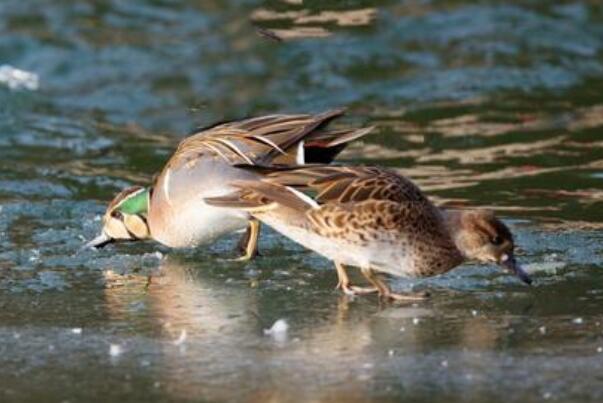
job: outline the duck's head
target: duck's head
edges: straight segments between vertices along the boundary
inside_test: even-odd
[[[516,260],[514,253],[514,242],[513,237],[508,227],[491,212],[486,210],[476,210],[472,211],[463,211],[458,214],[453,225],[455,226],[454,236],[457,247],[466,258],[478,261],[484,263],[495,263],[506,269],[514,274],[527,284],[531,284],[532,280],[519,264]]]
[[[134,186],[121,191],[109,204],[103,218],[103,227],[100,235],[85,245],[87,247],[101,248],[111,243],[121,241],[133,241],[145,239],[150,237],[150,232],[147,220],[147,216],[150,198],[150,189],[138,186]]]

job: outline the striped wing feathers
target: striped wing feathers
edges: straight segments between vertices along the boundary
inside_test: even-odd
[[[268,164],[280,156],[289,156],[289,160],[295,161],[295,155],[297,151],[296,147],[298,143],[333,119],[342,115],[344,110],[334,110],[316,115],[271,115],[213,126],[183,140],[179,145],[169,164],[173,166],[196,159],[203,155],[210,155],[221,158],[230,164],[246,164],[253,165]],[[356,138],[365,134],[367,129],[353,131],[342,131],[345,136],[337,140],[345,142],[347,138]],[[317,133],[317,142],[325,143],[334,142],[333,136],[326,132]]]

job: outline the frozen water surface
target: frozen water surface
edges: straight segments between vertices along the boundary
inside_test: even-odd
[[[3,0],[0,9],[0,274],[0,402],[159,401],[315,401],[520,402],[563,401],[600,402],[603,398],[603,247],[603,10],[597,1],[535,2],[403,1],[302,2],[298,1],[115,1],[91,2]],[[520,260],[536,282],[530,288],[494,267],[470,264],[435,279],[392,279],[396,290],[430,290],[432,299],[413,305],[380,304],[372,297],[350,299],[335,291],[336,275],[330,263],[267,230],[261,240],[262,257],[246,265],[225,260],[237,242],[234,236],[194,251],[172,251],[152,243],[113,245],[100,252],[77,250],[98,231],[105,204],[121,187],[149,183],[182,137],[196,126],[262,113],[315,111],[346,105],[351,110],[346,125],[376,125],[375,134],[344,152],[342,161],[390,166],[416,180],[438,204],[489,207],[505,218],[516,234]]]

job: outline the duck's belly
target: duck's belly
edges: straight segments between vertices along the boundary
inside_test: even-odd
[[[148,220],[152,238],[168,246],[176,248],[189,247],[210,243],[222,236],[247,227],[249,216],[246,212],[230,209],[210,206],[204,203],[204,198],[221,196],[237,190],[230,185],[234,180],[254,179],[255,175],[216,160],[199,160],[190,168],[171,169],[167,168],[163,171],[154,188]]]
[[[281,220],[263,216],[262,221],[287,237],[307,248],[312,250],[329,259],[347,265],[361,267],[370,267],[379,271],[399,276],[414,276],[414,262],[410,254],[396,242],[387,242],[386,240],[371,242],[365,245],[348,239],[328,238],[317,234],[302,227],[289,226]]]

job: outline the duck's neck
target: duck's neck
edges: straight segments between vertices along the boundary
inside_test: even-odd
[[[464,221],[465,217],[469,213],[465,210],[441,209],[440,210],[444,218],[445,224],[448,231],[449,235],[460,255],[463,256],[463,259],[466,259],[466,255],[463,251],[462,242],[463,233],[465,228]]]

